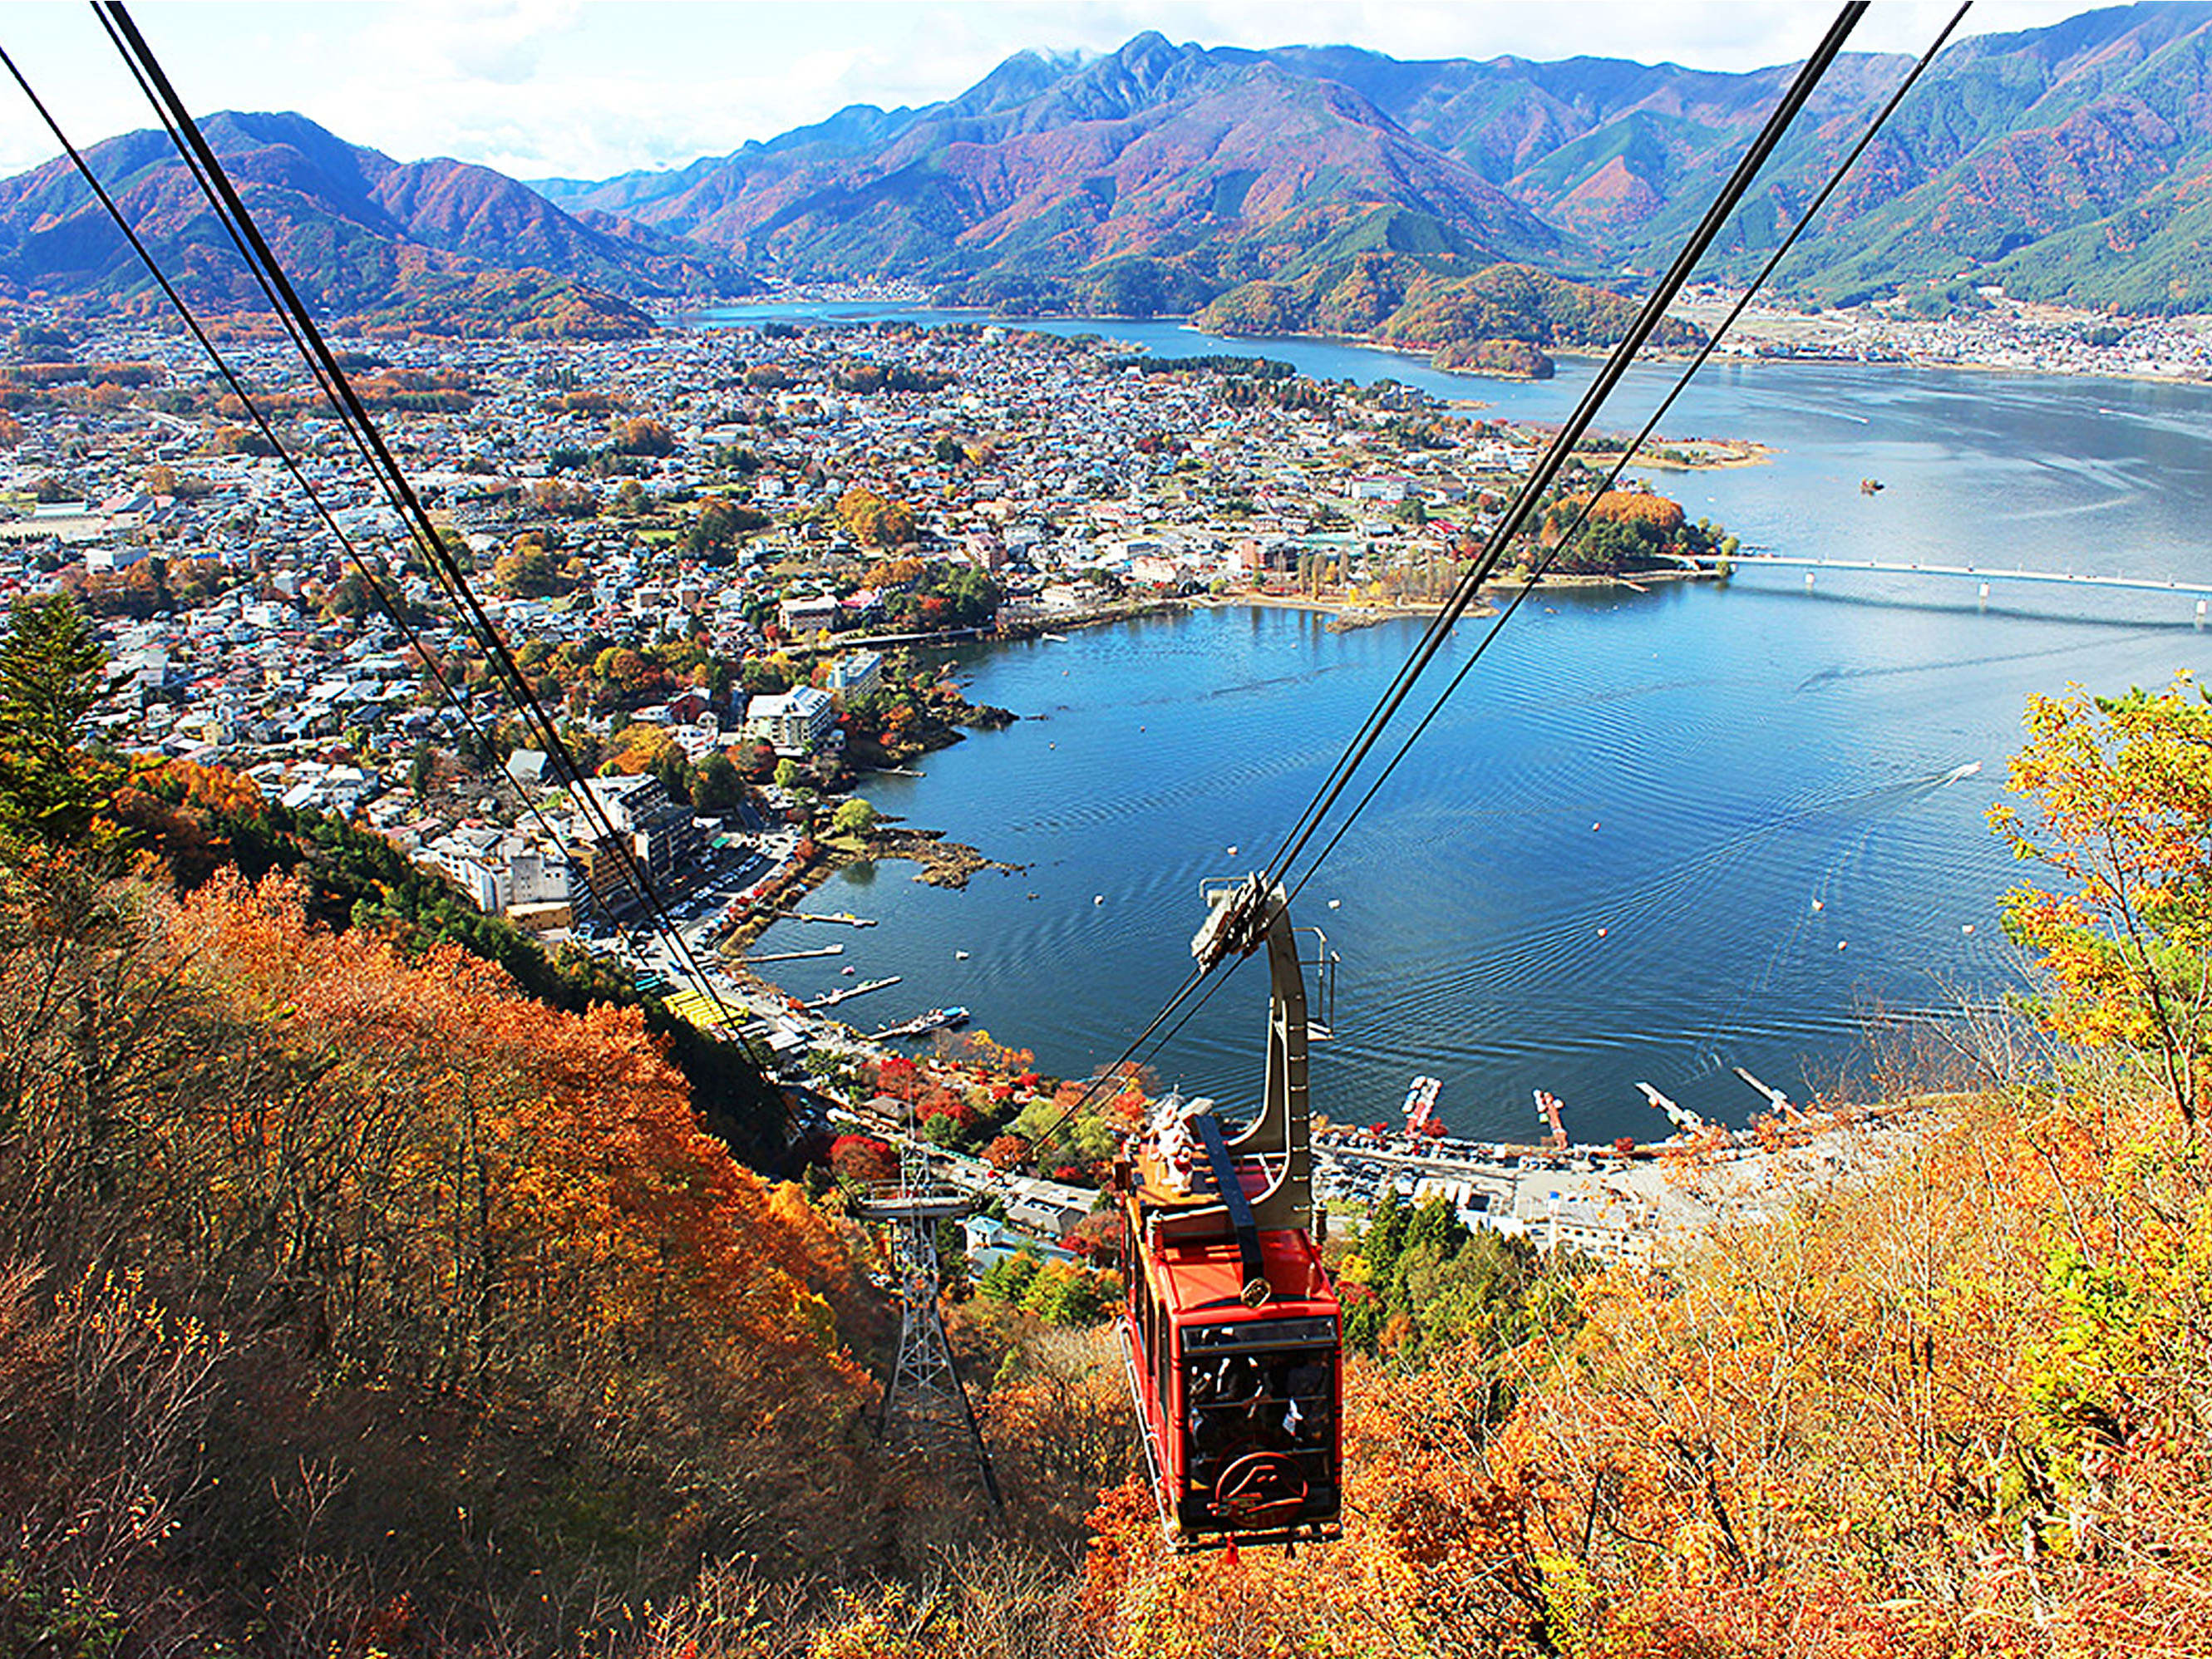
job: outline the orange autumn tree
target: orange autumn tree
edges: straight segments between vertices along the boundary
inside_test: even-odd
[[[868,1473],[842,1431],[872,1391],[839,1330],[865,1304],[841,1240],[799,1189],[762,1181],[702,1130],[684,1085],[634,1011],[604,1006],[572,1016],[524,998],[497,968],[442,948],[410,962],[365,928],[332,934],[308,923],[289,883],[249,885],[227,868],[184,899],[52,858],[0,865],[0,1507],[10,1526],[0,1620],[67,1593],[126,1611],[136,1640],[198,1648],[251,1618],[319,1650],[354,1650],[363,1618],[402,1619],[409,1597],[432,1624],[473,1618],[457,1596],[550,1651],[574,1638],[574,1596],[670,1595],[707,1550],[812,1567],[867,1540],[823,1528]],[[305,1539],[282,1520],[307,1491],[347,1492],[331,1531]],[[349,1577],[328,1581],[301,1552],[343,1551]],[[588,1518],[623,1515],[620,1535]]]
[[[603,1006],[571,1016],[520,995],[500,969],[447,945],[410,965],[374,937],[311,929],[295,889],[274,879],[254,888],[225,872],[168,913],[163,931],[188,980],[239,1009],[248,1030],[313,1079],[312,1086],[246,1104],[194,1157],[222,1169],[222,1182],[191,1198],[196,1231],[215,1251],[276,1283],[313,1287],[319,1340],[363,1357],[400,1341],[424,1381],[449,1385],[514,1372],[615,1400],[636,1383],[636,1359],[708,1376],[808,1377],[805,1390],[748,1385],[725,1398],[763,1422],[817,1393],[858,1388],[823,1296],[843,1270],[828,1224],[741,1167],[697,1122],[683,1079],[664,1060],[636,1010]]]
[[[1590,502],[1589,516],[1593,523],[1644,524],[1664,534],[1680,529],[1685,521],[1685,513],[1678,502],[1647,491],[1612,489],[1600,494]],[[1570,501],[1569,506],[1580,506],[1579,498]]]
[[[916,529],[913,508],[870,489],[857,486],[846,489],[836,504],[837,518],[848,534],[863,545],[872,548],[896,547],[914,541]]]

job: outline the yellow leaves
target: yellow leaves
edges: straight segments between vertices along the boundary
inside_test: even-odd
[[[1990,823],[2021,859],[2044,863],[2072,890],[2055,895],[2026,884],[2006,896],[2007,928],[2035,955],[2048,990],[2032,1010],[2052,1035],[2082,1046],[2136,1051],[2150,1067],[2181,1120],[2196,1124],[2212,1058],[2212,1019],[2205,995],[2212,949],[2212,707],[2181,677],[2166,691],[2097,702],[2075,686],[2063,698],[2031,697],[2026,717],[2029,741],[2008,769],[2011,787],[2037,808],[2032,827],[2009,805],[1991,810]]]

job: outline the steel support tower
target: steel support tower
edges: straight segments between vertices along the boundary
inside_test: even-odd
[[[970,1214],[978,1206],[968,1194],[933,1182],[923,1148],[909,1141],[902,1146],[901,1177],[896,1190],[882,1193],[855,1206],[856,1213],[886,1224],[891,1269],[900,1296],[900,1328],[896,1358],[884,1395],[878,1431],[888,1442],[903,1432],[917,1439],[957,1439],[963,1432],[974,1453],[986,1491],[994,1507],[1004,1507],[996,1474],[950,1349],[941,1312],[936,1231],[939,1222]]]

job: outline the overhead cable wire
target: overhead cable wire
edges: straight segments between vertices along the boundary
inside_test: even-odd
[[[1868,0],[1847,0],[1812,55],[1807,59],[1685,244],[1535,469],[1446,605],[1431,622],[1267,868],[1271,878],[1279,880],[1325,819],[1445,641],[1605,401],[1742,200],[1868,9]],[[1033,1139],[1039,1143],[1080,1111],[1196,990],[1207,974],[1204,966],[1194,970],[1115,1061]],[[1211,996],[1218,979],[1160,1042],[1179,1032]]]
[[[1650,294],[1622,340],[1610,354],[1443,609],[1434,619],[1266,868],[1277,879],[1293,864],[1322,825],[1477,594],[1557,476],[1598,411],[1662,320],[1674,300],[1741,205],[1756,179],[1838,56],[1867,9],[1867,0],[1848,0],[1811,56],[1806,60],[1692,233]]]
[[[738,1021],[671,919],[647,871],[603,802],[590,787],[567,744],[470,584],[466,571],[441,537],[412,486],[210,145],[126,9],[116,0],[95,0],[94,9],[179,146],[179,152],[198,161],[193,174],[217,213],[252,249],[246,263],[276,289],[272,301],[296,327],[293,336],[321,380],[339,418],[367,451],[372,471],[410,529],[433,574],[441,574],[468,629],[482,643],[496,675],[504,680],[526,726],[532,726],[568,781],[571,799],[599,825],[602,843],[616,851],[618,867],[641,899],[655,928],[714,1004],[723,1023],[734,1030]]]
[[[1582,501],[1571,522],[1498,614],[1463,663],[1314,858],[1287,896],[1297,897],[1443,708],[1528,595],[1583,530],[1598,498],[1612,489],[1635,456],[1796,243],[1950,38],[1971,6],[1972,0],[1963,0],[1828,179],[1710,335],[1607,474],[1603,483]]]
[[[392,597],[377,572],[339,522],[318,487],[282,441],[259,401],[220,351],[77,147],[72,143],[13,58],[0,47],[0,59],[195,339],[353,565],[374,601],[418,658],[434,685],[486,753],[492,742],[445,676],[435,655],[406,617],[404,604]],[[525,803],[549,836],[555,832],[536,805],[525,797]]]

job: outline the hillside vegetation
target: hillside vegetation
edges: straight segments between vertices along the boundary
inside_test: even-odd
[[[100,663],[67,600],[20,608],[0,654],[0,1648],[52,1656],[610,1653],[625,1659],[1248,1656],[2045,1656],[2212,1653],[2212,704],[2191,683],[2114,700],[2037,699],[1996,825],[2038,874],[2007,901],[2014,938],[2040,966],[2031,1000],[1950,1028],[1954,1064],[1907,1153],[1881,1171],[1800,1192],[1650,1268],[1554,1260],[1392,1204],[1330,1249],[1347,1301],[1347,1536],[1295,1556],[1170,1558],[1136,1480],[1111,1334],[1046,1332],[1001,1297],[980,1297],[956,1316],[1012,1500],[994,1520],[957,1468],[891,1454],[858,1428],[882,1306],[837,1201],[748,1171],[710,1134],[641,1011],[586,999],[571,1012],[362,893],[339,927],[315,918],[346,863],[250,877],[236,866],[255,817],[205,775],[131,805],[121,763],[78,745]]]
[[[637,301],[674,295],[738,295],[753,285],[725,256],[617,221],[587,224],[495,171],[443,158],[402,165],[373,149],[349,144],[301,115],[222,112],[206,118],[204,131],[292,282],[343,325],[362,332],[597,339],[641,335],[653,325]],[[58,158],[0,184],[0,294],[36,289],[153,309],[162,305],[144,268],[67,159]],[[91,145],[85,156],[153,253],[196,305],[222,311],[261,309],[264,301],[207,211],[204,199],[165,136],[142,131]]]
[[[1431,353],[1436,366],[1548,379],[1554,366],[1542,348],[1589,349],[1615,344],[1626,335],[1638,307],[1617,295],[1520,264],[1500,263],[1462,276],[1407,256],[1370,252],[1316,267],[1288,282],[1246,283],[1211,302],[1195,320],[1211,333],[1258,336],[1307,333],[1370,337],[1399,349]],[[1695,347],[1705,337],[1689,324],[1663,319],[1653,339],[1661,347]]]

